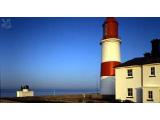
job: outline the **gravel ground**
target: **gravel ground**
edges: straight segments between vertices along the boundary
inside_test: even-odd
[[[113,98],[112,100],[106,100],[106,97],[104,100],[104,97],[99,94],[89,94],[83,95],[85,94],[82,94],[78,95],[69,95],[53,96],[42,96],[26,97],[22,97],[18,98],[16,97],[8,98],[10,97],[6,98],[0,98],[0,103],[17,103],[15,102],[22,103],[104,103],[113,102]]]

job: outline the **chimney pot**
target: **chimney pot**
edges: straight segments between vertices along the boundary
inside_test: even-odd
[[[152,49],[151,53],[152,57],[160,57],[160,39],[154,39],[151,41],[152,45]]]

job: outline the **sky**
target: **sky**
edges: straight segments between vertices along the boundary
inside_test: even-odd
[[[0,87],[4,89],[5,88],[14,88],[18,89],[22,85],[28,84],[32,88],[37,89],[41,88],[42,89],[96,89],[99,83],[100,79],[101,49],[100,42],[102,39],[102,25],[104,21],[105,17],[88,17],[90,18],[83,17],[79,18],[69,17],[62,18],[51,17],[49,18],[0,18],[0,78]],[[121,45],[121,61],[124,62],[130,59],[137,57],[141,57],[146,52],[151,52],[151,45],[150,41],[155,38],[160,38],[160,18],[151,18],[119,17],[115,19],[117,19],[119,23],[119,35],[122,42]]]

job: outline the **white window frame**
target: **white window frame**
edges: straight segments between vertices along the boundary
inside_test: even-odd
[[[128,88],[127,91],[127,97],[133,97],[133,88]]]
[[[150,70],[150,74],[151,76],[155,76],[155,67],[151,67]]]
[[[153,91],[148,91],[148,98],[149,100],[153,100]]]
[[[129,77],[133,77],[133,69],[127,69],[127,76]]]

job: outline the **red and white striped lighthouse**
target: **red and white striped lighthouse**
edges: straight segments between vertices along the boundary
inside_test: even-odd
[[[118,36],[118,23],[115,18],[111,17],[107,17],[103,25],[103,40],[101,41],[102,51],[101,71],[101,78],[100,87],[100,91],[102,95],[115,95],[115,71],[114,67],[117,65],[119,65],[121,60],[120,59],[120,44],[121,42]]]

